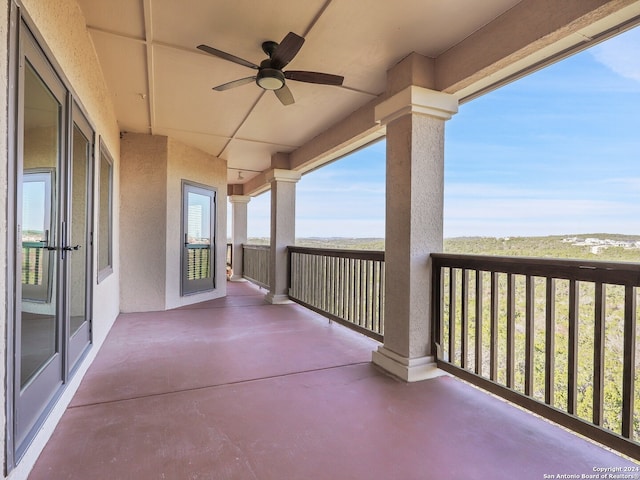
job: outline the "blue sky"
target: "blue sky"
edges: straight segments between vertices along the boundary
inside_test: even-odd
[[[640,234],[640,27],[460,106],[459,112],[446,124],[445,161],[445,202],[444,223],[445,237],[472,236],[519,236],[602,232]],[[385,145],[382,141],[304,176],[297,185],[296,236],[384,237]],[[251,199],[249,206],[249,237],[269,236],[269,194]]]

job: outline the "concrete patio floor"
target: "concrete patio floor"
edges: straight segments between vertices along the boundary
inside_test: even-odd
[[[407,385],[384,374],[370,363],[371,353],[379,344],[296,305],[266,305],[263,292],[248,284],[229,283],[228,297],[168,312],[121,314],[29,477],[33,480],[92,479],[478,479],[541,479],[561,475],[593,475],[595,468],[637,466],[624,459],[449,376]]]

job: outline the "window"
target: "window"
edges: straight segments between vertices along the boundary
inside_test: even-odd
[[[112,211],[113,203],[112,199],[113,169],[113,161],[104,144],[101,141],[99,161],[98,200],[99,204],[98,219],[98,283],[111,274],[113,270],[112,265]]]

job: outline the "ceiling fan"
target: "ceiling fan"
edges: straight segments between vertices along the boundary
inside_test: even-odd
[[[253,82],[265,90],[272,90],[283,105],[289,105],[294,103],[294,98],[284,79],[310,83],[340,86],[345,78],[340,76],[323,73],[306,71],[296,71],[292,70],[283,72],[283,68],[294,58],[304,43],[305,39],[290,31],[279,44],[273,41],[266,41],[262,43],[262,50],[269,56],[258,65],[233,55],[203,44],[196,47],[207,53],[243,66],[256,70],[258,74],[235,80],[212,88],[216,91],[223,91]]]

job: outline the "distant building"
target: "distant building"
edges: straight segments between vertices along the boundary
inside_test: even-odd
[[[202,205],[189,205],[188,210],[188,230],[187,234],[190,241],[194,240],[198,240],[202,238]]]

